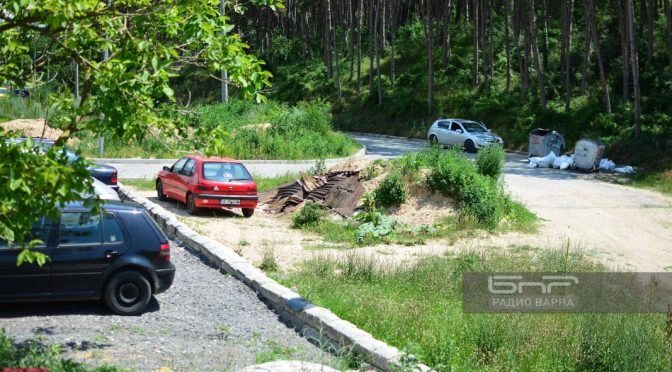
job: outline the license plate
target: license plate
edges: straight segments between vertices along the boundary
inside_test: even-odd
[[[223,205],[238,205],[240,204],[240,200],[226,199],[222,199],[221,201],[220,199],[220,204]]]

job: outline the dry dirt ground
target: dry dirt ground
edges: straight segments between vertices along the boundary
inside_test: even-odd
[[[62,131],[61,130],[48,127],[44,128],[44,119],[16,119],[0,124],[1,128],[7,131],[14,130],[22,132],[25,135],[31,137],[40,137],[44,134],[44,138],[55,140],[59,137]]]
[[[614,269],[645,271],[672,271],[672,199],[659,193],[598,181],[595,176],[550,169],[526,169],[523,165],[508,170],[505,179],[508,191],[541,218],[539,229],[535,234],[516,233],[494,234],[482,233],[454,242],[439,239],[417,246],[383,245],[351,249],[325,242],[316,235],[292,229],[290,219],[286,216],[267,215],[259,209],[251,219],[245,219],[237,211],[205,212],[198,216],[188,216],[183,205],[172,201],[159,203],[176,213],[182,221],[199,231],[232,247],[242,255],[256,263],[260,263],[264,254],[272,253],[282,269],[293,270],[298,263],[318,255],[339,256],[356,252],[398,262],[405,262],[428,254],[440,254],[447,251],[506,249],[524,246],[545,249],[562,249],[569,243],[572,250],[582,250]],[[415,195],[398,213],[398,219],[416,224],[429,223],[444,211],[451,214],[453,207],[445,199],[421,193]],[[146,191],[140,193],[156,202],[155,193]]]

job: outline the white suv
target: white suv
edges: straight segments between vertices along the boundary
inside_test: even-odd
[[[474,153],[481,148],[493,145],[503,146],[503,141],[501,137],[489,131],[483,123],[469,120],[459,119],[438,119],[430,127],[427,135],[430,143],[452,146],[461,146],[468,152]]]

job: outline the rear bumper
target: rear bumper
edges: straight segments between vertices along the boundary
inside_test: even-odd
[[[172,284],[174,280],[175,272],[176,270],[174,266],[166,269],[157,269],[156,272],[157,276],[157,280],[155,294],[161,293],[166,291]]]
[[[225,195],[203,194],[194,194],[195,203],[196,207],[203,208],[256,208],[259,199],[258,195]]]

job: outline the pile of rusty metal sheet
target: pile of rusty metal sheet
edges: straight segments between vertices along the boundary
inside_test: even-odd
[[[337,213],[343,216],[351,216],[365,190],[359,180],[359,170],[345,169],[341,171],[331,171],[325,176],[311,176],[302,172],[299,179],[292,183],[281,186],[274,191],[269,192],[261,198],[266,212],[275,214],[280,213],[289,213],[293,211],[306,201],[315,202],[330,208]]]

